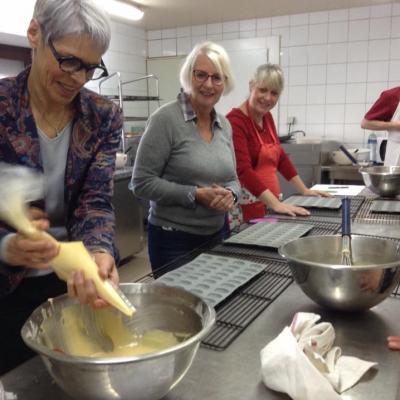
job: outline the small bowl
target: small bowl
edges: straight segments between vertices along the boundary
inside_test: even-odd
[[[64,295],[46,302],[37,308],[25,323],[21,332],[24,342],[33,350],[39,354],[52,377],[59,386],[72,397],[77,399],[102,400],[120,399],[129,400],[158,400],[165,396],[183,377],[190,367],[202,340],[212,327],[215,321],[215,310],[200,298],[184,290],[157,283],[150,284],[122,284],[120,288],[137,309],[132,320],[124,319],[124,323],[134,332],[145,332],[154,328],[172,332],[188,332],[192,335],[187,339],[162,351],[135,356],[101,358],[72,356],[47,347],[41,328],[43,322],[48,319],[56,319],[51,333],[53,342],[57,342],[62,334],[61,310],[66,306],[77,304],[76,300]],[[88,306],[82,306],[84,311],[90,313],[95,312]]]

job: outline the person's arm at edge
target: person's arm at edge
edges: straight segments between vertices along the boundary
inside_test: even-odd
[[[361,128],[369,130],[380,131],[400,131],[400,120],[391,121],[369,120],[365,118],[361,121]]]

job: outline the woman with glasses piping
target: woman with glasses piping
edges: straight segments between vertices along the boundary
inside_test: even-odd
[[[27,34],[32,51],[32,64],[17,76],[0,80],[0,162],[24,166],[45,174],[45,194],[43,200],[31,208],[31,217],[39,228],[47,230],[59,240],[82,240],[95,259],[100,276],[118,282],[116,267],[117,252],[114,246],[114,217],[111,203],[115,157],[119,145],[122,122],[119,108],[109,101],[83,87],[88,81],[108,75],[102,57],[110,44],[110,27],[107,15],[96,4],[95,0],[37,0]],[[1,223],[0,235],[0,376],[33,355],[20,338],[21,326],[33,310],[49,297],[53,297],[66,291],[94,307],[102,307],[106,305],[98,296],[92,281],[86,279],[81,271],[70,276],[67,286],[52,273],[51,260],[57,253],[57,246],[45,240],[35,241],[23,237]]]
[[[296,189],[300,194],[310,196],[330,196],[326,193],[308,189],[298,174],[294,166],[280,144],[272,115],[270,111],[277,104],[284,85],[283,73],[279,65],[265,64],[258,67],[253,78],[249,82],[249,96],[238,108],[234,108],[228,113],[227,117],[232,126],[234,143],[237,165],[237,173],[241,183],[243,192],[239,202],[240,207],[235,208],[231,216],[231,227],[245,221],[265,216],[267,208],[272,209],[274,212],[293,216],[298,215],[310,215],[306,209],[286,204],[280,201],[281,190],[277,173],[280,172]]]
[[[228,55],[222,47],[212,42],[206,42],[196,46],[187,57],[180,71],[180,81],[182,88],[176,100],[161,107],[151,116],[139,145],[131,183],[131,188],[136,196],[150,201],[150,208],[148,220],[148,247],[151,265],[154,271],[195,249],[221,240],[226,232],[226,214],[233,206],[240,193],[240,189],[235,170],[235,161],[230,126],[227,120],[215,111],[214,107],[222,95],[227,93],[233,88],[233,80]]]

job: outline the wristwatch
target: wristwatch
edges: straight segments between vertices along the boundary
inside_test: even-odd
[[[234,191],[230,188],[225,188],[231,192],[234,200],[234,204],[236,204],[238,201],[238,197]]]
[[[187,195],[187,199],[189,200],[189,204],[188,208],[194,209],[195,207],[196,209],[196,197],[195,199],[196,193],[196,188],[193,189],[195,190],[190,191]]]

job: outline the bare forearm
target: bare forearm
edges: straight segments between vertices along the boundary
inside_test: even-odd
[[[261,193],[261,195],[257,198],[262,202],[269,208],[274,209],[280,202],[272,192],[268,189]]]
[[[371,120],[363,119],[361,123],[361,127],[364,129],[380,131],[385,131],[400,130],[400,122],[399,120],[391,121],[387,121]]]
[[[303,194],[307,191],[307,188],[302,180],[299,175],[297,175],[294,177],[289,181],[294,187],[297,191],[298,193]]]
[[[286,214],[292,216],[301,215],[306,216],[310,214],[306,209],[300,207],[294,206],[280,202],[276,197],[271,191],[267,189],[260,195],[258,199],[264,203],[268,208],[279,214]]]

